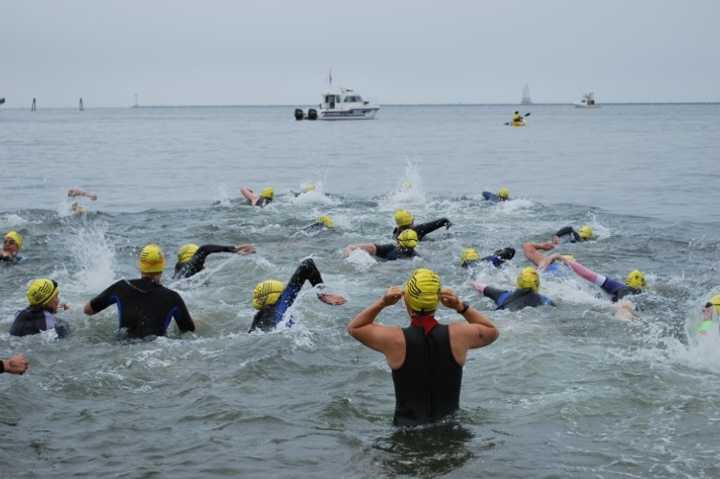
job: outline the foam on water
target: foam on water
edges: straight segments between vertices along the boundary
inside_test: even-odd
[[[69,234],[65,238],[66,246],[73,258],[75,264],[71,266],[72,276],[71,282],[67,285],[67,289],[74,292],[101,291],[114,281],[116,276],[115,265],[115,247],[107,237],[108,224],[99,222],[90,224],[83,222],[79,225],[71,227]]]

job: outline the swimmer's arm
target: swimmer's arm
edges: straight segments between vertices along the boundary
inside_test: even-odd
[[[527,259],[537,266],[539,267],[543,262],[545,256],[537,250],[545,250],[545,251],[553,249],[555,247],[554,243],[550,242],[544,243],[532,243],[528,242],[523,244],[523,251]]]
[[[460,329],[464,344],[467,348],[472,349],[482,347],[492,343],[497,339],[499,333],[496,327],[492,321],[473,307],[464,303],[450,288],[443,288],[441,294],[441,301],[444,306],[457,312],[469,323],[466,327]]]
[[[424,236],[442,227],[447,227],[448,229],[451,225],[451,222],[446,218],[440,218],[440,219],[433,221],[416,225],[412,228],[417,232],[418,240],[422,240]]]
[[[356,244],[347,246],[344,250],[344,256],[348,256],[354,251],[360,249],[365,251],[372,255],[377,255],[377,248],[375,244],[371,243],[366,244]]]
[[[247,187],[243,187],[240,191],[243,196],[247,199],[250,204],[254,206],[257,202],[259,197],[254,192],[251,188]]]
[[[117,296],[114,294],[116,283],[115,283],[84,305],[83,313],[90,316],[98,313],[117,302]]]
[[[97,200],[97,195],[83,191],[78,188],[72,188],[68,190],[67,195],[69,197],[76,197],[81,196],[86,197],[92,200],[93,201]]]
[[[374,324],[374,320],[385,307],[390,306],[398,302],[402,296],[402,289],[396,286],[388,289],[383,297],[379,299],[355,316],[347,326],[346,330],[351,336],[368,347],[385,354],[387,361],[391,368],[400,367],[405,356],[404,337],[401,329],[396,326],[386,326]]]
[[[572,226],[567,226],[562,228],[555,233],[555,237],[560,238],[562,238],[566,236],[572,236],[573,240],[577,241],[579,238],[579,236]]]
[[[175,311],[173,316],[177,325],[181,332],[191,331],[195,331],[195,325],[185,304],[181,297],[178,295],[179,300]]]
[[[25,373],[29,367],[29,363],[23,354],[18,354],[6,359],[0,361],[0,373],[18,374],[20,375]]]

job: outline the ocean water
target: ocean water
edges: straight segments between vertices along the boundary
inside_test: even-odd
[[[31,371],[24,376],[0,376],[0,478],[51,477],[493,477],[512,478],[719,477],[717,432],[720,422],[720,337],[694,335],[704,301],[720,291],[718,266],[720,105],[606,105],[592,112],[561,105],[532,106],[527,128],[504,127],[515,106],[385,106],[376,120],[364,122],[295,122],[290,107],[213,107],[18,111],[0,109],[0,230],[16,229],[26,236],[22,263],[0,267],[0,357],[23,351],[30,359]],[[464,372],[461,412],[451,421],[416,431],[392,427],[394,397],[390,372],[381,355],[362,346],[344,332],[347,322],[389,286],[403,283],[413,268],[433,267],[447,286],[495,320],[501,336],[494,344],[470,353]],[[649,289],[635,299],[638,318],[623,320],[600,290],[577,277],[543,278],[542,291],[560,306],[499,313],[469,286],[470,274],[458,266],[461,249],[472,245],[483,255],[508,245],[519,249],[516,258],[503,270],[479,268],[476,279],[508,288],[526,262],[519,248],[525,240],[547,240],[560,226],[592,224],[598,240],[559,248],[600,273],[621,279],[636,267],[648,275]],[[81,306],[118,278],[135,278],[138,249],[151,240],[164,247],[171,268],[177,248],[183,243],[256,244],[257,255],[216,254],[208,258],[206,270],[189,280],[165,282],[182,294],[198,326],[197,333],[135,342],[119,340],[114,308],[88,319]],[[347,305],[332,308],[317,301],[307,286],[292,309],[296,325],[265,334],[246,334],[252,318],[251,293],[256,282],[268,278],[287,280],[301,258],[313,256],[329,288],[348,297]],[[7,334],[15,312],[24,307],[26,282],[45,275],[59,281],[73,335],[58,341],[51,332],[19,339]],[[344,259],[342,247],[356,242],[390,242],[395,208],[409,208],[420,223],[446,215],[454,226],[436,232],[418,246],[421,259],[382,263],[360,252]],[[246,206],[237,198],[243,186],[274,186],[277,201],[263,210]],[[82,201],[90,214],[73,217],[64,192],[73,185],[99,194],[98,202]],[[299,231],[322,214],[329,214],[339,227],[334,232],[311,235]],[[508,186],[513,200],[499,205],[483,203],[480,192]],[[402,307],[385,309],[379,319],[384,324],[407,325]],[[459,319],[447,310],[439,311],[441,322]],[[295,196],[309,182],[317,191]]]

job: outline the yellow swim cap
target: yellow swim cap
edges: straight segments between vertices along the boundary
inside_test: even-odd
[[[51,302],[59,293],[57,282],[46,278],[36,279],[31,282],[27,290],[27,296],[30,306],[44,306]]]
[[[265,187],[260,193],[260,197],[265,199],[272,200],[274,196],[274,191],[272,187]]]
[[[711,303],[714,308],[715,312],[720,315],[720,295],[715,295],[710,299],[709,303]]]
[[[16,243],[18,250],[21,249],[23,241],[23,236],[16,231],[12,230],[5,234],[4,239],[10,239],[14,241]]]
[[[394,218],[397,226],[401,227],[408,226],[412,224],[414,220],[414,218],[410,212],[406,210],[401,209],[396,211],[394,215]]]
[[[574,261],[576,260],[574,256],[572,255],[562,255],[562,257],[566,260],[570,261]]]
[[[412,311],[423,313],[434,312],[437,308],[437,304],[440,298],[441,284],[438,274],[427,268],[421,268],[414,271],[404,286],[404,297],[406,303]]]
[[[539,276],[535,268],[531,267],[525,267],[520,273],[517,278],[517,287],[523,289],[530,288],[535,292],[539,292],[540,282]]]
[[[417,233],[411,229],[407,229],[400,233],[397,239],[398,245],[399,247],[409,249],[413,249],[416,247],[418,240]]]
[[[327,215],[323,215],[318,218],[318,222],[322,223],[327,228],[331,229],[335,227],[335,225],[332,219]]]
[[[178,251],[177,258],[179,263],[187,263],[192,258],[199,248],[198,244],[189,243],[191,244],[186,244],[180,247]]]
[[[480,260],[480,257],[477,251],[473,248],[467,248],[463,250],[461,257],[461,265],[466,265],[473,262]]]
[[[257,284],[253,292],[252,304],[255,309],[259,310],[266,306],[275,304],[278,300],[284,289],[284,285],[281,281],[275,280],[266,280]]]
[[[305,193],[312,192],[316,190],[316,185],[311,183],[306,185],[303,188],[303,192]]]
[[[507,200],[509,197],[509,189],[506,187],[501,187],[498,192],[498,197],[499,197],[504,200]]]
[[[632,270],[627,276],[625,282],[626,285],[632,288],[641,289],[646,287],[646,281],[644,273],[638,270]]]
[[[584,225],[579,228],[578,235],[580,236],[581,240],[588,240],[592,238],[593,236],[593,232],[592,228],[588,225]]]
[[[165,267],[165,258],[162,249],[156,244],[147,244],[141,251],[139,259],[139,268],[142,273],[162,273]]]

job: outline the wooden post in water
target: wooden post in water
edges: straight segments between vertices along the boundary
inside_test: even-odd
[[[79,102],[79,111],[84,111],[84,106],[82,97],[80,97]]]

